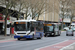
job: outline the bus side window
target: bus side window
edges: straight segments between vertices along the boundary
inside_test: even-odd
[[[31,31],[34,31],[34,27],[31,27]]]
[[[30,22],[28,22],[27,27],[29,31],[30,28]]]
[[[37,31],[43,31],[43,24],[40,22],[38,22],[38,26],[36,28]]]

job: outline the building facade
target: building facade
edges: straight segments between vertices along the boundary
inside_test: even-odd
[[[54,22],[59,22],[59,1],[58,0],[54,1],[56,0],[47,0],[47,1],[51,7],[49,10],[51,11],[49,12],[44,12],[41,16],[40,14],[39,20],[47,21]]]

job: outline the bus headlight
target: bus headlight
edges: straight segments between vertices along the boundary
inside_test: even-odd
[[[15,32],[14,34],[16,35]]]
[[[26,34],[29,35],[31,33]]]

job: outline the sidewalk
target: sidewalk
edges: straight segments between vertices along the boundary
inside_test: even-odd
[[[8,36],[0,35],[0,41],[3,40],[10,40],[14,39],[14,35],[10,36],[12,35]]]

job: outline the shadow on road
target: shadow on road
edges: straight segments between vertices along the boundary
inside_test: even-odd
[[[18,40],[16,41],[31,41],[38,40],[42,40],[40,39],[24,39],[26,38]]]

